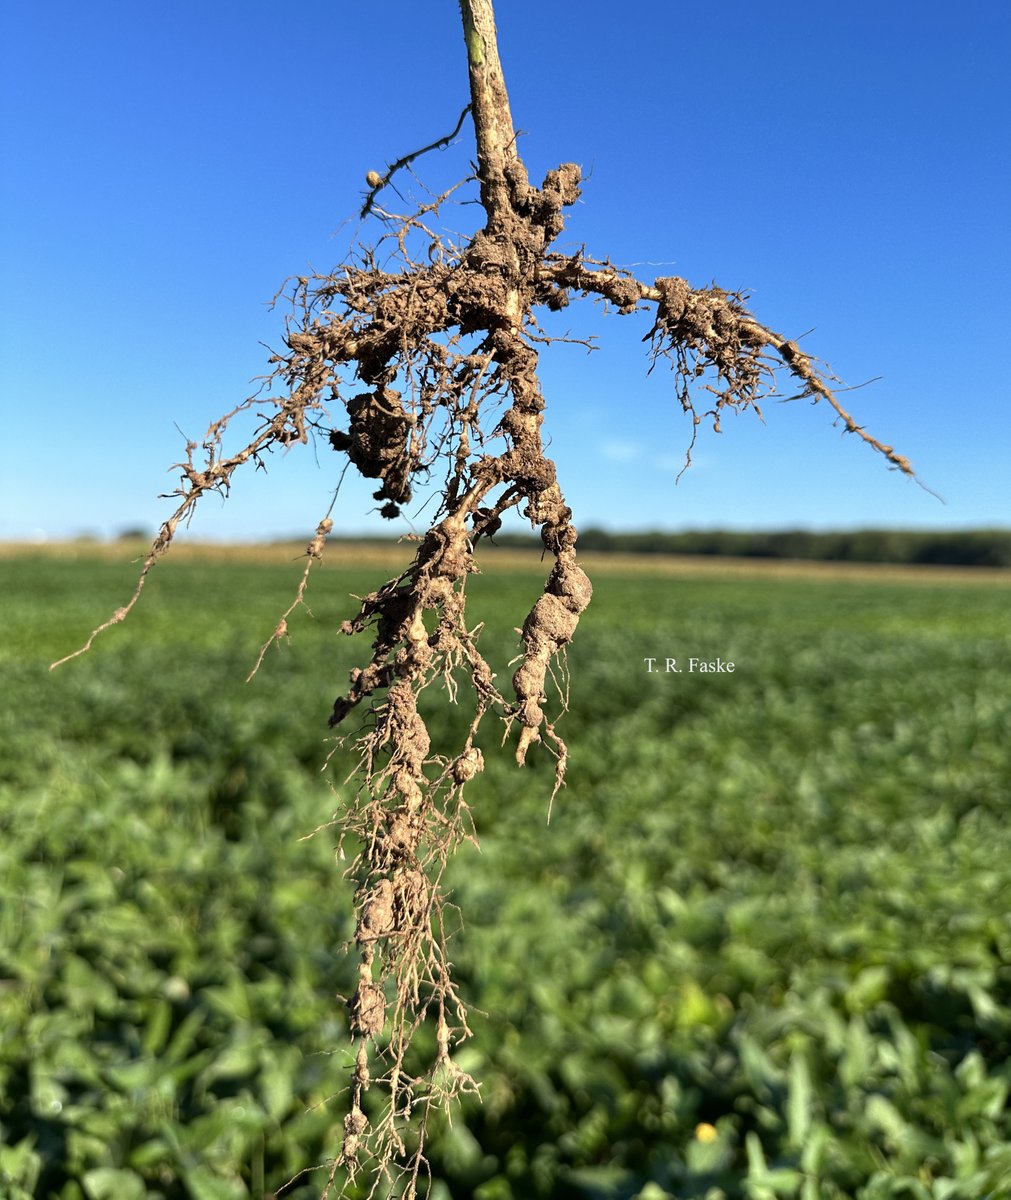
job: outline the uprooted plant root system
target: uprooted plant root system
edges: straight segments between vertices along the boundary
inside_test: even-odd
[[[488,0],[463,0],[483,227],[458,241],[437,229],[440,212],[461,185],[408,213],[392,214],[377,201],[401,160],[383,176],[371,171],[365,212],[380,224],[385,266],[369,250],[327,275],[299,276],[286,294],[291,305],[284,350],[274,356],[267,389],[210,426],[198,466],[195,443],[187,447],[177,508],[153,544],[131,602],[91,635],[122,619],[136,601],[148,573],[203,493],[227,492],[237,467],[317,434],[376,486],[381,515],[393,519],[434,472],[443,472],[437,513],[407,569],[364,598],[341,632],[372,635],[371,655],[333,704],[331,727],[361,710],[354,798],[337,818],[341,839],[355,844],[357,988],[347,1002],[351,1035],[357,1045],[343,1140],[323,1195],[329,1194],[341,1168],[368,1170],[373,1196],[383,1188],[413,1197],[424,1179],[427,1115],[431,1107],[477,1085],[453,1064],[453,1049],[468,1033],[465,1005],[455,989],[446,952],[442,874],[453,848],[474,836],[464,792],[484,766],[480,733],[490,712],[511,730],[519,764],[538,742],[555,758],[555,790],[564,780],[567,750],[548,708],[548,681],[592,596],[591,584],[576,560],[577,532],[541,435],[546,404],[538,379],[539,309],[562,309],[574,294],[599,298],[622,314],[652,311],[651,355],[672,361],[677,397],[696,428],[706,414],[719,426],[721,410],[754,407],[775,391],[774,366],[786,368],[802,395],[827,402],[844,424],[911,476],[909,462],[865,433],[839,404],[826,379],[796,344],[758,323],[739,296],[666,277],[647,283],[605,261],[552,250],[582,184],[580,167],[564,163],[532,186],[516,146]],[[550,566],[543,591],[522,624],[522,656],[504,696],[467,620],[466,589],[479,539],[494,535],[509,509],[516,509],[538,529]],[[423,689],[440,680],[452,701],[466,687],[471,721],[462,745],[449,755],[435,753],[417,702]],[[234,455],[223,454],[223,434],[235,414],[255,407],[263,419],[252,440]],[[281,637],[333,526],[327,515],[311,540],[299,592],[260,654]],[[424,1021],[435,1031],[435,1053],[425,1069],[412,1068],[409,1046]],[[690,386],[713,396],[707,412],[697,413]]]

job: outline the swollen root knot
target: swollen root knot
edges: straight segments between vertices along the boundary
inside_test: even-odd
[[[372,982],[361,981],[349,1004],[350,1027],[352,1035],[370,1038],[376,1037],[382,1032],[386,1018],[386,998],[382,987]]]
[[[588,606],[592,598],[592,585],[586,573],[575,562],[561,556],[547,582],[546,592],[557,595],[572,613],[581,614]]]
[[[539,598],[524,624],[524,636],[527,641],[541,641],[551,644],[552,652],[571,641],[579,618],[578,613],[569,609],[560,597],[547,593]]]
[[[529,746],[540,739],[540,729],[544,721],[545,681],[551,659],[571,641],[581,614],[589,604],[592,596],[592,586],[585,572],[575,563],[572,550],[560,555],[547,581],[544,593],[535,604],[522,629],[524,648],[523,661],[513,678],[513,685],[517,700],[516,714],[522,726],[515,758],[520,765],[524,763]]]
[[[389,879],[383,878],[373,887],[363,908],[358,928],[357,939],[359,943],[384,937],[394,932],[396,925],[395,910],[395,891],[393,882]]]
[[[368,1128],[369,1122],[364,1112],[357,1106],[352,1108],[344,1120],[344,1135],[341,1151],[341,1160],[344,1165],[356,1164],[358,1159],[362,1136]]]
[[[474,746],[463,752],[453,763],[453,777],[456,783],[461,784],[468,782],[484,769],[484,761],[482,752]]]

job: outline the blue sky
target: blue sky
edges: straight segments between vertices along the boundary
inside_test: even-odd
[[[781,5],[567,2],[499,3],[500,47],[524,155],[535,179],[560,161],[579,161],[590,176],[560,243],[655,274],[749,290],[758,317],[819,355],[850,385],[884,377],[849,397],[861,422],[907,455],[944,504],[896,473],[809,403],[769,404],[764,425],[747,414],[700,438],[691,470],[674,486],[690,430],[660,369],[646,379],[646,315],[604,318],[591,304],[570,307],[563,329],[600,338],[598,352],[558,345],[542,357],[551,451],[578,525],[614,528],[957,527],[1011,524],[1007,371],[1011,170],[1011,8],[1005,0]],[[176,485],[168,468],[213,419],[248,395],[283,327],[266,304],[287,275],[336,266],[352,241],[370,235],[357,221],[365,173],[451,130],[468,94],[455,0],[356,4],[183,1],[170,5],[53,2],[7,6],[0,27],[3,114],[0,225],[4,435],[0,459],[0,539],[114,534],[127,527],[155,528],[171,509],[158,495]],[[190,532],[199,538],[245,539],[309,533],[328,506],[340,465],[331,451],[302,446],[237,480],[229,501],[206,500]],[[369,487],[344,486],[334,515],[338,532],[377,529]],[[455,148],[419,161],[419,174],[437,181],[465,173],[472,151],[468,124]]]

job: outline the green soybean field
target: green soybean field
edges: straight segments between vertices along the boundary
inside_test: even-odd
[[[1011,1195],[1011,572],[704,566],[610,556],[587,566],[596,588],[550,699],[570,751],[566,785],[550,803],[554,761],[536,747],[522,770],[495,735],[482,749],[488,768],[468,793],[478,845],[463,844],[448,866],[455,921],[450,951],[473,1031],[458,1059],[481,1087],[433,1127],[428,1149],[431,1200],[886,1200],[978,1200]],[[326,730],[331,705],[368,649],[338,632],[354,601],[387,578],[381,559],[346,551],[316,569],[284,639],[245,680],[302,576],[297,551],[187,554],[158,565],[137,608],[82,656],[48,671],[132,592],[136,570],[125,554],[15,552],[0,556],[0,1188],[1,1200],[307,1200],[321,1195],[341,1139],[342,1097],[354,1057],[343,999],[354,989],[351,857],[329,824],[346,797],[354,756]],[[542,565],[489,549],[470,587],[486,653],[506,687],[522,619],[544,586]],[[432,687],[424,695],[433,734],[451,740],[469,721],[463,688],[455,706]]]

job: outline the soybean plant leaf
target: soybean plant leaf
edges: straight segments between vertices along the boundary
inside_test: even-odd
[[[790,1144],[797,1148],[803,1147],[811,1126],[813,1093],[810,1070],[806,1056],[798,1050],[791,1058],[788,1077],[788,1098],[787,1105],[788,1133]]]
[[[84,1191],[89,1200],[143,1200],[147,1193],[144,1179],[134,1171],[122,1168],[105,1168],[92,1169],[84,1174],[83,1179]]]

